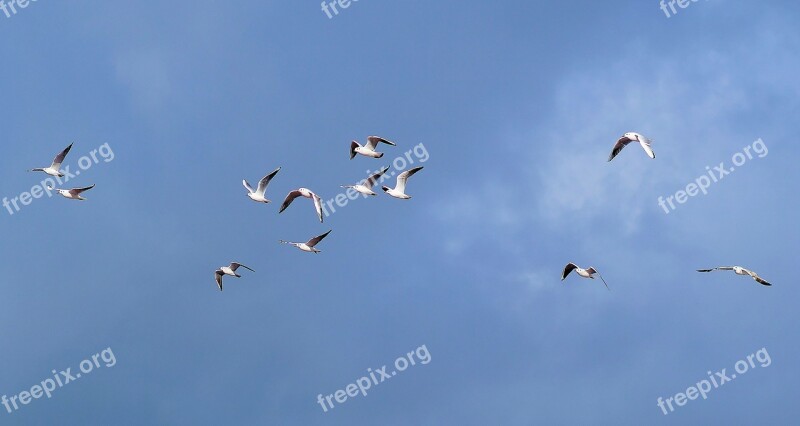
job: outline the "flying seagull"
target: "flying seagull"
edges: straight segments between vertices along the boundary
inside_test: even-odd
[[[280,208],[279,213],[281,213],[292,203],[295,198],[301,197],[309,198],[313,200],[315,208],[319,218],[320,222],[323,222],[322,202],[320,197],[310,190],[305,188],[300,188],[289,193]]]
[[[38,172],[41,171],[51,176],[58,177],[63,177],[65,176],[60,170],[61,165],[66,156],[72,148],[73,144],[71,144],[59,154],[55,158],[50,166],[46,168],[35,168],[28,171]]]
[[[711,269],[700,269],[696,271],[701,272],[711,272],[717,270],[730,270],[734,271],[738,275],[748,275],[754,279],[757,282],[765,286],[771,286],[771,283],[768,282],[760,277],[754,272],[742,267],[738,266],[732,266],[728,267],[724,266],[722,267],[718,267]]]
[[[240,266],[251,271],[255,272],[254,270],[242,264],[236,262],[232,262],[229,266],[225,266],[221,267],[215,271],[215,275],[216,281],[221,292],[223,289],[223,276],[227,275],[239,278],[241,275],[237,274],[236,271]]]
[[[424,168],[420,166],[421,167],[416,167],[402,173],[397,177],[396,187],[393,189],[386,186],[382,186],[382,189],[389,195],[395,198],[402,199],[408,199],[413,198],[406,194],[405,191],[406,185],[408,178],[412,176],[419,171]]]
[[[361,183],[354,185],[342,185],[342,188],[352,188],[361,194],[374,196],[378,195],[372,190],[372,188],[381,176],[385,174],[389,167],[387,166],[382,169],[378,172],[374,174],[367,179]]]
[[[62,189],[57,189],[53,188],[49,183],[46,188],[50,191],[54,190],[64,197],[69,199],[78,200],[87,200],[81,196],[81,192],[82,193],[91,189],[95,187],[94,184],[90,186],[81,188],[75,188],[66,190]]]
[[[565,268],[562,275],[562,282],[573,270],[580,276],[586,278],[594,279],[594,274],[598,275],[604,283],[608,290],[610,291],[610,289],[605,281],[601,275],[592,266],[587,269],[583,269],[579,267],[573,263],[568,263]]]
[[[259,182],[257,189],[254,191],[250,184],[245,180],[243,180],[243,185],[248,191],[248,197],[255,202],[266,203],[272,202],[265,197],[265,192],[267,187],[269,183],[280,170],[282,168],[278,167],[278,168],[269,174],[262,178]]]
[[[376,152],[377,144],[382,143],[393,146],[397,146],[395,143],[378,136],[368,136],[366,145],[362,146],[356,141],[352,140],[350,148],[350,159],[352,159],[358,154],[373,158],[379,158],[383,157],[383,153]]]
[[[280,243],[287,244],[291,245],[303,251],[317,253],[322,252],[314,247],[325,238],[333,230],[329,230],[329,231],[323,234],[318,236],[311,239],[305,243],[292,242],[281,240],[280,239]]]
[[[655,159],[655,154],[650,146],[653,141],[636,132],[627,132],[616,142],[608,160],[609,162],[618,155],[625,146],[632,142],[638,142],[650,158]]]

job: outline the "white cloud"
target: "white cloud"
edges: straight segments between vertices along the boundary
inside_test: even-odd
[[[788,71],[798,62],[785,54],[798,43],[795,39],[777,39],[770,34],[786,32],[772,29],[733,50],[723,52],[692,45],[679,56],[664,56],[662,51],[631,47],[619,57],[633,59],[602,69],[583,69],[563,77],[555,88],[550,115],[525,129],[509,132],[507,146],[515,152],[519,152],[520,134],[527,135],[528,151],[514,157],[518,163],[503,170],[503,185],[487,185],[468,193],[454,193],[454,200],[470,199],[471,208],[459,208],[460,223],[480,223],[510,232],[539,224],[576,233],[597,231],[601,224],[615,223],[613,232],[638,233],[648,212],[662,214],[656,203],[657,195],[670,195],[703,172],[705,165],[729,159],[729,155],[761,136],[760,129],[753,129],[753,134],[741,135],[736,128],[738,118],[747,114],[760,99],[773,95],[785,95],[787,88],[797,91],[798,85]],[[657,160],[648,159],[638,145],[630,145],[610,164],[606,160],[616,139],[626,131],[637,131],[653,139]],[[782,65],[781,70],[766,66],[773,57]],[[477,201],[491,205],[491,209],[476,207]],[[518,176],[513,176],[513,170],[522,170]]]

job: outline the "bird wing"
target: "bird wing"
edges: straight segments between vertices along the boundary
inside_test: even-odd
[[[388,171],[389,167],[387,166],[383,168],[383,169],[369,177],[363,184],[369,188],[372,188],[380,177]]]
[[[301,195],[300,191],[296,190],[288,193],[288,194],[280,208],[279,213],[280,213],[286,209],[292,202],[295,198],[300,197]]]
[[[566,265],[564,270],[562,274],[562,281],[575,269],[579,267],[573,263],[572,264],[571,262]]]
[[[602,276],[594,267],[590,267],[587,271],[590,275],[593,274],[597,274],[601,279],[604,283],[608,290],[610,291],[610,289]]]
[[[230,265],[231,270],[235,272],[239,267],[242,267],[249,270],[253,272],[255,272],[254,270],[242,264],[236,262],[232,262]]]
[[[306,243],[309,247],[313,247],[320,242],[329,234],[333,231],[329,229],[329,231],[323,234],[313,238]]]
[[[250,192],[248,193],[254,193],[254,191],[252,187],[251,188],[250,184],[245,180],[242,181],[244,187]]]
[[[735,268],[731,267],[714,267],[716,268],[708,269],[698,269],[697,272],[711,272],[717,270],[732,270]]]
[[[272,172],[261,179],[258,185],[258,189],[257,190],[258,194],[262,195],[263,196],[269,183],[280,170],[282,168],[278,167],[277,169]]]
[[[322,203],[321,198],[314,193],[312,191],[312,196],[315,208],[321,223],[324,221],[322,207]]]
[[[381,137],[375,136],[369,136],[367,139],[368,141],[366,145],[366,149],[367,148],[374,151],[376,148],[378,143],[384,143],[392,146],[396,146],[396,144]]]
[[[419,171],[423,169],[423,167],[418,167],[411,169],[400,174],[397,179],[397,185],[396,190],[403,193],[405,192],[405,189],[408,178],[409,178]]]
[[[633,140],[626,136],[622,136],[618,140],[614,146],[610,155],[608,159],[609,162],[618,155],[625,146]]]
[[[220,290],[221,292],[223,289],[223,285],[222,280],[223,274],[220,270],[216,270],[218,271],[215,271],[215,278],[217,283]]]
[[[59,170],[62,163],[65,158],[71,149],[73,145],[74,144],[70,144],[70,145],[54,158],[51,168],[55,170]]]
[[[350,159],[353,159],[356,155],[356,151],[354,150],[360,146],[357,141],[352,141],[350,147]]]
[[[644,137],[640,137],[642,138],[639,141],[640,145],[651,159],[655,159],[655,154],[650,145],[652,141]]]
[[[93,185],[87,187],[77,188],[70,189],[69,192],[75,195],[76,195],[89,190],[95,187],[94,183]]]
[[[753,276],[754,280],[759,283],[765,286],[771,286],[771,283],[768,282],[760,277],[756,275],[757,276]]]
[[[763,285],[767,286],[771,286],[771,284],[765,280],[763,279],[756,273],[747,269],[743,268],[744,272],[748,274],[750,276],[757,282]]]

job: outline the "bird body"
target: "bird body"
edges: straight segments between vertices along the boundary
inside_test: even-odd
[[[43,172],[51,176],[56,177],[63,177],[65,176],[60,170],[61,165],[66,156],[72,148],[73,144],[71,144],[55,157],[50,167],[42,168],[38,168],[30,169],[29,171],[39,172]]]
[[[738,266],[723,266],[710,269],[700,269],[696,271],[701,272],[711,272],[717,270],[729,270],[733,272],[738,275],[745,275],[749,276],[759,283],[765,286],[771,286],[771,284],[762,278],[754,272],[742,267]]]
[[[372,190],[373,187],[380,177],[388,171],[389,167],[387,166],[382,169],[378,172],[374,174],[367,179],[361,183],[354,185],[342,185],[343,188],[351,188],[360,193],[364,195],[370,196],[374,196],[378,195]]]
[[[234,269],[229,266],[225,266],[220,268],[220,270],[224,275],[228,275],[236,277],[241,277],[241,275],[237,274],[234,270]]]
[[[590,267],[586,269],[580,268],[575,264],[570,262],[566,265],[562,274],[562,282],[573,271],[580,276],[584,278],[594,279],[593,275],[597,274],[601,279],[604,283],[606,287],[610,290],[607,284],[603,278],[597,271],[594,267]]]
[[[248,191],[248,197],[255,202],[266,203],[272,202],[266,198],[265,193],[267,187],[269,183],[280,170],[280,167],[279,167],[271,173],[261,179],[258,186],[255,191],[246,180],[243,180],[243,185]]]
[[[360,145],[357,141],[353,140],[350,147],[350,159],[352,159],[358,154],[372,158],[382,158],[384,154],[376,151],[378,143],[382,143],[393,146],[396,146],[396,144],[381,137],[375,136],[369,136],[365,145]]]
[[[68,199],[79,200],[84,201],[87,199],[81,196],[82,193],[91,189],[95,187],[95,185],[88,186],[88,187],[68,189],[69,190],[61,189],[56,189],[52,187],[49,183],[47,187],[49,191],[55,191],[64,197]]]
[[[412,198],[411,196],[406,194],[405,191],[408,178],[424,168],[422,166],[413,168],[398,175],[396,184],[395,188],[390,188],[384,185],[382,188],[387,194],[395,198],[402,199],[408,199]]]
[[[312,199],[318,216],[321,223],[323,222],[322,202],[320,197],[318,196],[312,191],[306,188],[299,188],[299,189],[292,191],[288,194],[280,208],[279,213],[281,213],[292,203],[295,198],[302,197]]]
[[[229,266],[225,266],[221,267],[215,271],[215,278],[221,292],[223,289],[223,276],[226,275],[236,277],[238,278],[242,276],[235,272],[240,266],[251,271],[255,272],[254,270],[242,264],[236,262],[232,262]]]
[[[315,248],[316,245],[323,240],[326,236],[332,232],[332,230],[330,230],[323,234],[318,236],[311,239],[307,242],[303,243],[299,242],[292,242],[281,240],[280,239],[280,243],[291,245],[305,252],[315,253],[319,253],[322,251]]]
[[[371,196],[377,196],[377,193],[376,193],[369,187],[365,185],[361,184],[356,184],[358,185],[348,186],[342,186],[345,188],[352,188],[356,191],[364,195]]]
[[[611,154],[608,159],[609,162],[619,154],[625,146],[632,142],[638,142],[645,152],[651,159],[655,159],[655,154],[650,146],[653,141],[636,132],[628,132],[618,139],[618,140],[614,146]]]

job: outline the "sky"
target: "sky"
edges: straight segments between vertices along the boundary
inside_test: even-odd
[[[75,143],[63,166],[82,172],[59,187],[95,186],[82,202],[44,195],[0,210],[0,292],[0,397],[0,424],[162,425],[385,425],[790,424],[798,415],[797,282],[790,269],[798,251],[797,168],[800,101],[799,4],[786,0],[763,2],[702,0],[664,11],[657,1],[356,1],[328,15],[317,1],[181,1],[156,3],[40,0],[0,15],[2,142],[0,197],[19,200],[47,176],[25,170],[47,166],[60,149]],[[307,186],[328,201],[381,166],[425,167],[408,182],[412,199],[356,198],[319,223],[308,200],[300,199],[279,215],[279,204],[290,190]],[[380,134],[398,145],[381,147],[384,158],[348,157],[349,142]],[[610,163],[605,160],[618,137],[633,130],[653,139],[654,161],[633,143]],[[250,202],[240,180],[254,182],[281,166],[266,193],[272,204]],[[749,267],[773,284],[770,288],[729,272],[702,274],[694,270],[725,265]],[[235,260],[253,268],[226,279],[223,293],[214,283],[214,270]],[[611,291],[599,281],[560,275],[568,262],[599,270]],[[304,253],[277,240],[303,241],[332,229],[316,254]],[[739,372],[748,370],[697,397],[703,381]],[[686,187],[709,180],[705,193]]]

